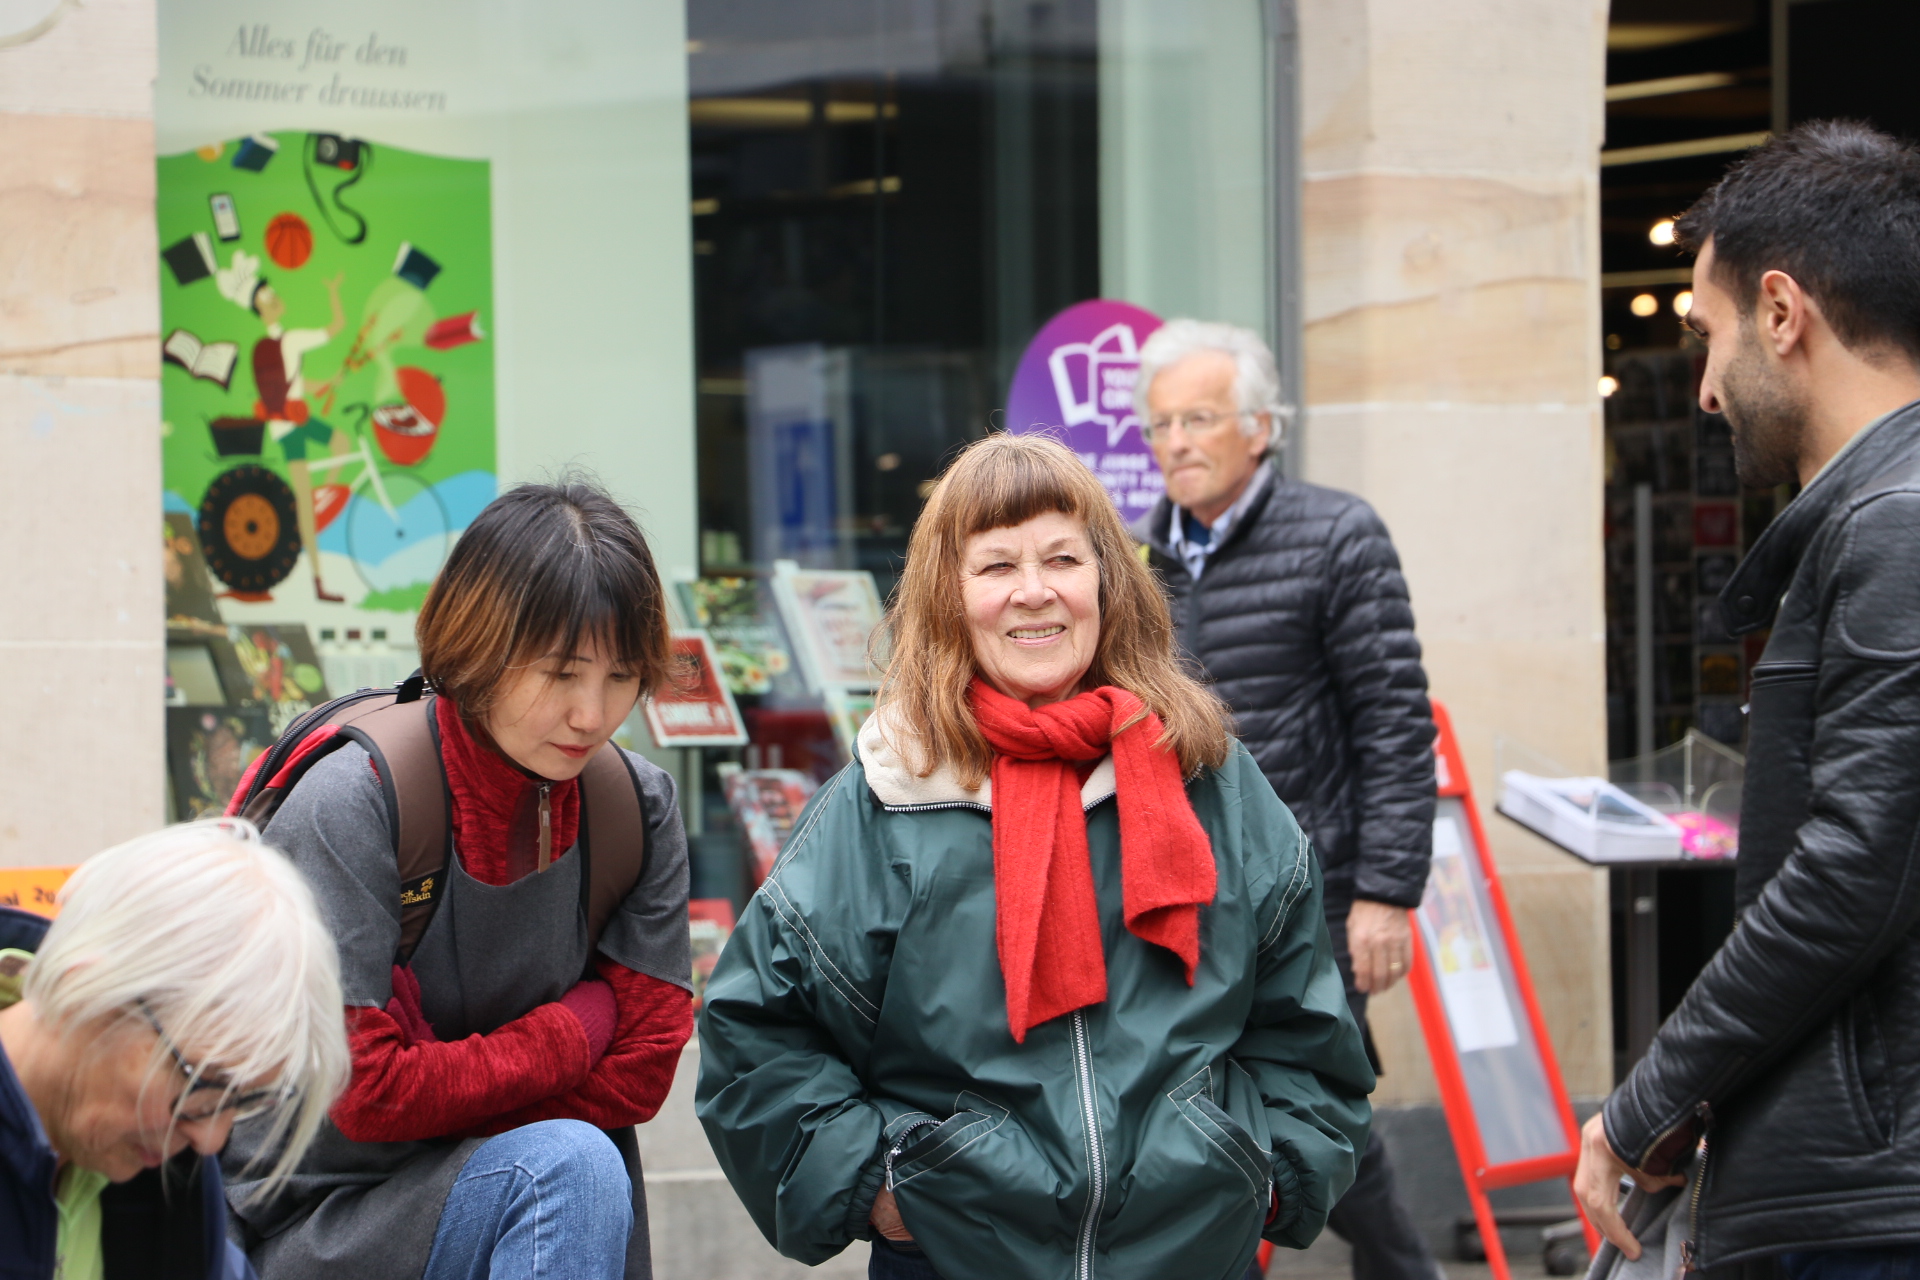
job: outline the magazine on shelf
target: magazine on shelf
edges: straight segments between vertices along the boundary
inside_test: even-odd
[[[743,830],[753,860],[756,881],[765,880],[799,815],[817,787],[811,776],[792,769],[742,769],[732,765],[722,765],[720,769],[727,804]]]
[[[860,729],[874,708],[874,693],[865,691],[853,691],[842,688],[829,688],[823,696],[826,710],[836,741],[847,759],[851,760]]]
[[[772,587],[811,692],[822,693],[829,689],[869,689],[878,684],[879,672],[872,646],[884,616],[875,580],[870,572],[803,568],[793,561],[776,561]]]
[[[735,917],[731,902],[725,898],[689,900],[689,925],[692,956],[692,977],[694,1005],[697,1010],[703,998],[705,986],[734,927]]]
[[[666,687],[644,702],[647,724],[656,744],[661,747],[734,746],[747,742],[747,729],[732,695],[722,677],[712,641],[704,631],[686,630],[671,633],[673,674]]]
[[[688,626],[706,630],[711,638],[729,691],[736,695],[773,695],[789,698],[803,698],[805,690],[768,584],[764,580],[742,576],[686,577],[676,582],[673,597]]]

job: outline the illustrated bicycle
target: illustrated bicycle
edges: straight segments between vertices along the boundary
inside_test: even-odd
[[[331,475],[339,500],[328,516],[344,518],[345,550],[370,593],[391,590],[430,580],[446,553],[450,519],[439,494],[409,469],[383,467],[371,440],[372,407],[362,402],[342,405],[354,446],[341,454],[309,457],[307,467],[317,477]],[[234,465],[213,480],[201,501],[197,523],[209,570],[235,593],[265,593],[292,573],[302,550],[294,490],[280,475],[256,461]],[[209,423],[218,457],[259,456],[265,440],[265,423],[255,419],[221,418]],[[359,469],[344,479],[348,467]]]

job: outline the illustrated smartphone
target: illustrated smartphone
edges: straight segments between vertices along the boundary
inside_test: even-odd
[[[229,193],[215,193],[208,198],[216,231],[221,241],[226,242],[237,240],[242,235],[236,209]]]

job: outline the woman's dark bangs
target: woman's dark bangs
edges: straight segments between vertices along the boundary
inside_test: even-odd
[[[531,558],[526,587],[520,597],[515,629],[520,638],[512,662],[518,666],[552,655],[577,656],[586,642],[596,644],[614,664],[631,669],[644,667],[648,650],[648,606],[652,592],[638,564],[599,543],[582,546],[564,535],[552,538]]]

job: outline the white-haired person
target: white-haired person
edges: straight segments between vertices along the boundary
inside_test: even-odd
[[[86,861],[62,888],[56,920],[0,907],[0,1278],[16,1280],[249,1280],[253,1269],[226,1237],[226,1194],[217,1157],[237,1119],[257,1116],[274,1129],[279,1156],[262,1180],[276,1184],[295,1167],[349,1075],[336,952],[310,891],[295,869],[245,822],[222,820],[172,827],[107,850]]]
[[[1134,396],[1143,431],[1166,480],[1166,495],[1133,527],[1169,595],[1179,646],[1192,669],[1230,706],[1239,737],[1308,835],[1324,875],[1326,921],[1354,1015],[1366,1034],[1365,1003],[1404,977],[1411,957],[1408,909],[1419,904],[1428,875],[1435,796],[1432,717],[1409,597],[1389,531],[1360,497],[1287,478],[1269,461],[1288,416],[1274,358],[1258,334],[1227,324],[1175,318],[1143,343]],[[1431,1280],[1439,1268],[1399,1200],[1384,1147],[1376,1131],[1363,1152],[1352,1188],[1332,1211],[1327,1225],[1353,1244],[1356,1280]]]

